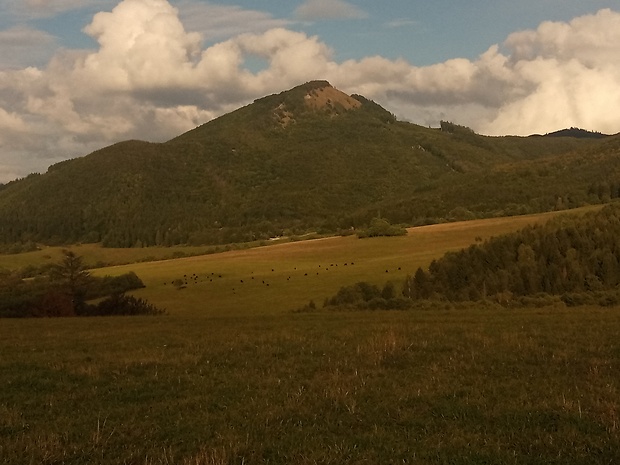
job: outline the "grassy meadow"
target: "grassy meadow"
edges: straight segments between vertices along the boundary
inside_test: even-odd
[[[0,464],[354,464],[400,463],[423,464],[599,464],[620,462],[620,309],[583,307],[507,310],[480,307],[421,309],[402,312],[294,313],[290,311],[314,298],[318,306],[341,286],[364,280],[382,284],[389,279],[399,280],[449,250],[460,248],[486,237],[517,229],[533,221],[544,221],[550,215],[477,221],[413,228],[406,237],[359,240],[353,237],[330,238],[171,260],[144,262],[95,270],[96,275],[135,271],[148,286],[136,294],[166,308],[169,314],[157,317],[127,317],[0,320]],[[0,256],[0,267],[15,268],[17,261],[37,263],[60,252],[55,249],[19,256]],[[86,244],[75,249],[90,263],[97,263],[101,249]],[[120,264],[136,250],[110,250]],[[171,284],[183,278],[182,290]],[[161,252],[147,249],[150,257]]]
[[[580,214],[598,206],[562,212],[441,224],[411,228],[407,236],[358,239],[354,236],[332,237],[301,241],[274,241],[268,245],[219,253],[200,254],[213,250],[209,247],[120,249],[107,249],[95,244],[84,244],[67,248],[84,258],[86,264],[97,267],[97,263],[122,264],[93,270],[94,275],[116,275],[134,271],[144,282],[147,288],[133,293],[139,297],[144,297],[174,315],[199,316],[220,316],[280,314],[307,304],[311,299],[320,307],[326,297],[331,297],[340,287],[360,281],[367,281],[381,286],[391,279],[399,289],[405,277],[450,250],[457,250],[484,239],[517,230],[527,225],[565,214]],[[17,255],[0,255],[0,268],[13,269],[30,265],[34,266],[59,261],[62,254],[61,246]],[[172,284],[176,280],[182,280],[183,288],[179,289]],[[183,258],[169,259],[178,254],[195,255]]]
[[[620,457],[618,381],[620,377],[620,311],[589,309],[503,312],[480,310],[314,314],[222,318],[154,317],[3,321],[0,369],[3,386],[0,395],[0,464],[281,464],[406,463],[429,464],[574,464],[617,463]]]

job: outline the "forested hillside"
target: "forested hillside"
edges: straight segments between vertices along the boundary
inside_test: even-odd
[[[479,300],[489,298],[502,302],[521,297],[545,294],[562,296],[567,304],[595,297],[599,300],[617,303],[620,280],[620,205],[612,204],[597,212],[579,216],[566,216],[546,223],[528,227],[519,232],[498,237],[458,252],[449,253],[439,260],[433,261],[427,271],[420,269],[404,284],[405,296],[414,299],[443,298],[453,301]]]
[[[0,187],[0,244],[100,242],[107,246],[135,246],[240,242],[311,231],[329,232],[367,226],[371,219],[381,215],[392,223],[414,225],[441,221],[545,211],[607,201],[618,196],[620,188],[620,138],[595,139],[568,137],[486,137],[449,122],[437,130],[399,121],[381,106],[358,95],[349,96],[318,80],[266,98],[203,125],[168,142],[159,144],[139,141],[122,142],[77,159],[55,164],[44,174],[35,174]]]

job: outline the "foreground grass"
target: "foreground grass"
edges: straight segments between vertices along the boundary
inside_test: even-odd
[[[440,464],[573,464],[616,463],[620,460],[619,411],[620,350],[620,309],[503,311],[481,309],[331,314],[327,313],[218,318],[176,315],[156,317],[0,321],[0,464],[294,464],[393,463]]]

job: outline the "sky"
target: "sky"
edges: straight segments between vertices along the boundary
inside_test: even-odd
[[[324,79],[343,92],[360,94],[378,103],[401,119],[434,128],[447,119],[487,135],[527,135],[574,127],[614,134],[620,131],[620,0],[383,0],[211,0],[0,0],[0,184],[46,169],[56,162],[80,156],[122,140],[135,139],[162,142],[261,97],[282,91],[311,80]]]

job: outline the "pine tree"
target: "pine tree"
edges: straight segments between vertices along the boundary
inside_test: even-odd
[[[74,313],[78,313],[85,303],[85,299],[86,289],[92,279],[83,262],[83,258],[68,250],[63,251],[64,256],[61,262],[53,266],[50,272],[50,279],[61,287],[70,297],[72,301]]]

